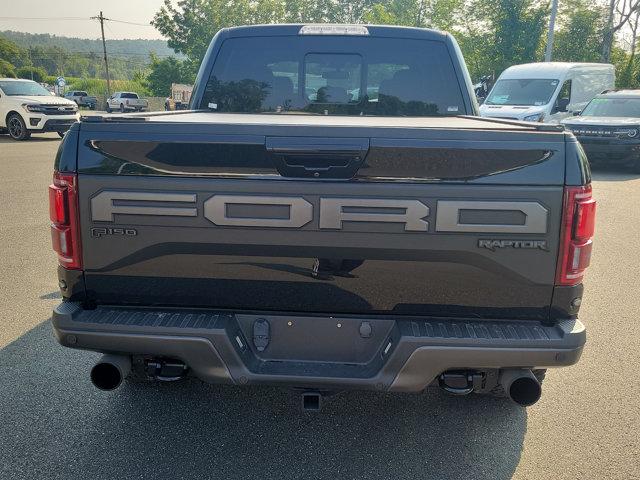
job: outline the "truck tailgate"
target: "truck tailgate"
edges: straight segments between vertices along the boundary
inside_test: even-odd
[[[120,122],[97,121],[82,123],[79,135],[78,166],[83,261],[88,298],[102,304],[180,305],[264,311],[355,314],[363,313],[541,319],[548,318],[553,291],[560,229],[565,165],[564,133],[541,132],[525,126],[502,125],[474,119],[342,118],[191,113],[144,118],[140,121]]]

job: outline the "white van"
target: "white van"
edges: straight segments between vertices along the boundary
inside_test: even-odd
[[[556,123],[562,119],[581,111],[594,96],[606,90],[613,89],[615,84],[615,71],[612,64],[585,63],[546,62],[517,65],[507,68],[500,76],[484,102],[480,107],[480,116],[529,121]]]

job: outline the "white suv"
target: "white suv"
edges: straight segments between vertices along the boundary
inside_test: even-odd
[[[39,84],[30,80],[1,78],[0,83],[0,132],[8,132],[11,137],[16,140],[27,140],[33,133],[56,132],[62,137],[74,122],[79,121],[78,107],[73,101],[55,96]]]

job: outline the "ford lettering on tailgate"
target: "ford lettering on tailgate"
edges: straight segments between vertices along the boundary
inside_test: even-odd
[[[196,205],[197,197],[196,193],[166,193],[131,191],[103,191],[91,198],[91,217],[93,221],[114,222],[114,215],[172,216],[187,217],[196,217],[200,214],[217,226],[276,228],[302,228],[317,216],[320,230],[342,230],[344,222],[391,223],[403,224],[406,232],[429,232],[429,220],[432,215],[430,208],[421,201],[414,199],[366,198],[350,197],[320,197],[318,208],[301,196],[241,195],[215,194],[206,199],[200,213]],[[548,209],[536,201],[461,201],[437,200],[435,218],[435,232],[534,234],[543,234],[547,232]],[[229,211],[229,205],[262,206],[280,206],[288,209],[288,215],[284,218],[232,216]],[[523,220],[518,222],[465,220],[463,213],[479,213],[481,219],[496,213],[514,213]]]

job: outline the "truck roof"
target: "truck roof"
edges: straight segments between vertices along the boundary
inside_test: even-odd
[[[447,33],[430,29],[398,26],[350,24],[340,24],[339,27],[366,28],[369,36],[384,37],[409,38],[435,40],[444,40],[448,35]],[[222,29],[225,35],[229,37],[268,36],[298,35],[303,27],[315,26],[322,27],[327,27],[332,25],[324,24],[277,24],[273,25],[252,25],[233,27]],[[339,34],[333,33],[334,36]]]
[[[621,89],[619,90],[615,90],[605,91],[600,94],[596,97],[600,98],[606,98],[610,97],[621,98],[640,98],[640,89]]]
[[[613,67],[611,64],[597,63],[583,63],[561,62],[545,62],[541,63],[531,63],[512,66],[504,70],[500,77],[501,79],[518,78],[523,78],[556,79],[572,70],[581,69],[592,71],[601,70],[602,72],[613,73]]]
[[[0,78],[0,81],[7,82],[22,82],[27,81],[36,83],[38,83],[34,81],[29,79],[13,78]]]

